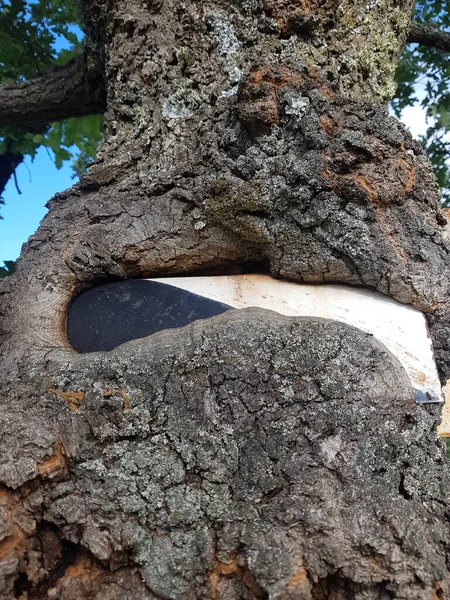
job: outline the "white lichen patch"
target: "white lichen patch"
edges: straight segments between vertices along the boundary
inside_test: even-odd
[[[95,459],[93,460],[87,460],[80,464],[80,468],[89,471],[94,472],[100,475],[106,474],[107,470],[104,464],[99,459]]]
[[[198,231],[204,229],[206,226],[207,225],[205,221],[199,220],[194,223],[194,229]]]
[[[239,83],[241,79],[243,74],[241,69],[240,68],[236,66],[232,66],[229,70],[228,74],[229,80],[232,85],[235,85]]]
[[[194,229],[198,231],[203,229],[205,228],[207,224],[202,211],[201,211],[198,207],[193,210],[192,215],[194,221],[193,225]]]
[[[293,385],[285,384],[284,383],[279,386],[279,390],[282,395],[285,402],[289,402],[289,403],[294,401],[296,397],[296,394],[292,386]]]
[[[224,90],[220,93],[219,97],[224,98],[233,96],[237,94],[238,89],[238,85],[242,77],[242,71],[239,67],[235,66],[230,66],[228,63],[227,68],[229,81],[232,87],[226,90]]]
[[[179,119],[186,118],[192,115],[200,104],[200,97],[192,88],[189,81],[182,81],[175,92],[163,101],[162,112],[163,117],[173,119]]]
[[[207,14],[207,22],[211,27],[218,43],[218,50],[221,55],[229,55],[237,52],[240,46],[235,30],[227,15],[224,11],[218,11]]]
[[[140,106],[137,105],[133,107],[133,128],[136,133],[147,130],[149,129],[152,118],[152,112],[149,107],[144,105]]]
[[[339,434],[328,437],[320,442],[320,449],[323,456],[325,460],[325,464],[331,466],[335,460],[338,454],[342,451],[343,447],[343,442]]]
[[[192,108],[180,101],[178,97],[174,94],[168,98],[163,102],[162,113],[163,117],[167,118],[176,119],[185,118],[191,116],[193,112]]]
[[[221,92],[218,97],[224,98],[231,97],[237,93],[237,86],[242,78],[242,71],[238,64],[240,44],[234,28],[227,14],[223,11],[216,11],[218,12],[209,13],[206,18],[206,22],[210,27],[217,42],[217,48],[219,55],[224,59],[224,69],[228,76],[230,88]]]
[[[287,103],[285,109],[286,114],[294,115],[298,117],[302,117],[308,112],[310,104],[310,99],[307,97],[290,95],[287,99]]]
[[[238,88],[238,86],[236,85],[229,89],[222,91],[219,96],[220,98],[224,98],[231,97],[237,94]]]

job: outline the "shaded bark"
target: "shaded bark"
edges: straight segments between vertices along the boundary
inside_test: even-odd
[[[427,313],[443,379],[449,376],[449,247],[438,205],[439,191],[422,149],[378,101],[390,92],[394,66],[407,34],[412,2],[382,2],[367,15],[366,3],[265,2],[123,1],[84,3],[89,30],[103,42],[107,85],[106,136],[98,160],[80,184],[52,199],[48,216],[25,247],[16,274],[0,284],[1,427],[3,530],[0,563],[4,598],[70,598],[222,599],[434,599],[448,595],[450,533],[446,517],[449,505],[448,466],[435,432],[439,408],[415,405],[405,370],[381,345],[358,330],[329,321],[287,318],[262,310],[236,311],[126,344],[110,352],[79,355],[67,345],[66,310],[77,293],[102,281],[146,276],[243,272],[256,269],[299,282],[340,282],[374,288]]]

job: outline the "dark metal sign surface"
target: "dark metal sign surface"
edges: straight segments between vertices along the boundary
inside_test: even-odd
[[[121,282],[111,283],[89,289],[76,298],[69,309],[67,328],[68,339],[73,348],[81,353],[110,350],[130,340],[146,337],[160,330],[184,326],[196,320],[208,318],[230,310],[230,306],[166,284],[147,280],[128,280]]]

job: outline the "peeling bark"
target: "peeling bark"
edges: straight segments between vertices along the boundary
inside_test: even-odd
[[[420,147],[378,101],[389,93],[393,68],[407,34],[413,3],[382,1],[368,14],[366,3],[242,1],[192,2],[122,0],[84,3],[93,48],[103,48],[107,86],[106,135],[98,161],[76,187],[54,197],[49,213],[24,249],[16,274],[0,282],[1,466],[3,514],[0,554],[1,592],[8,600],[22,597],[88,600],[108,598],[250,600],[258,598],[312,600],[376,599],[429,600],[448,597],[450,534],[447,515],[450,500],[448,464],[435,432],[439,408],[415,405],[406,372],[388,351],[361,331],[331,321],[287,318],[262,310],[236,311],[128,343],[112,351],[80,355],[67,345],[66,310],[78,292],[104,281],[145,276],[244,272],[258,270],[299,282],[340,282],[374,288],[427,314],[442,378],[449,377],[449,246],[431,168]]]

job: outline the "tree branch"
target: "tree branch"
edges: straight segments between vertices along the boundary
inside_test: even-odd
[[[40,77],[25,83],[17,84],[5,84],[0,87],[0,124],[32,131],[54,121],[58,121],[67,118],[104,112],[106,107],[106,94],[103,74],[99,66],[89,66],[85,55],[73,58],[66,66],[57,68]]]
[[[425,24],[414,21],[411,24],[409,34],[407,38],[407,43],[418,43],[425,46],[433,47],[446,52],[450,52],[450,32],[443,31],[433,24]]]
[[[0,156],[0,199],[2,195],[8,181],[11,176],[15,171],[16,167],[23,161],[23,155],[19,153],[13,153],[9,151],[4,154]]]

